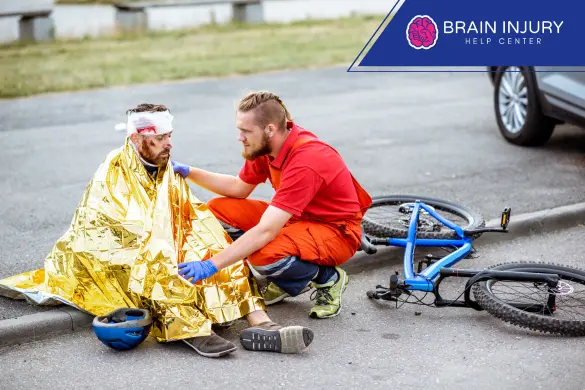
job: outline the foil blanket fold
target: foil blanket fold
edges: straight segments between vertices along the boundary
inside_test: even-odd
[[[177,340],[210,334],[212,324],[230,322],[257,310],[265,310],[265,305],[252,274],[242,260],[193,285],[178,274],[178,263],[208,259],[232,243],[231,239],[207,206],[193,195],[186,181],[174,173],[170,162],[154,176],[149,175],[127,138],[123,146],[110,152],[85,189],[67,232],[59,238],[44,261],[44,267],[0,280],[0,294],[15,299],[26,299],[30,304],[41,305],[66,304],[96,316],[103,315],[121,307],[135,307],[149,309],[155,319],[150,334],[161,342]]]

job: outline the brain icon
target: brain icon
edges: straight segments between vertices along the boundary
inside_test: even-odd
[[[416,48],[429,49],[434,46],[437,40],[438,33],[436,24],[432,18],[426,15],[424,16],[417,16],[410,22],[407,28],[407,38],[411,46]]]

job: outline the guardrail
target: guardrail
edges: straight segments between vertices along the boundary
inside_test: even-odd
[[[121,31],[126,32],[149,31],[149,25],[147,9],[151,8],[174,7],[197,6],[203,6],[229,4],[232,6],[232,18],[234,22],[246,23],[251,24],[264,22],[263,8],[261,0],[187,0],[189,1],[149,2],[125,3],[118,3],[114,4],[116,11],[116,20],[117,28]]]
[[[0,18],[19,17],[19,34],[18,39],[22,41],[35,41],[50,40],[54,39],[54,25],[51,16],[54,6],[54,0],[0,0]]]

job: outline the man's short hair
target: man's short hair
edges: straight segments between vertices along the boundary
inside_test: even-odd
[[[128,109],[126,113],[128,114],[133,112],[137,113],[142,112],[159,112],[170,111],[165,105],[159,104],[155,104],[144,103],[140,104],[134,108]]]
[[[286,129],[286,122],[293,120],[290,113],[278,95],[267,91],[250,92],[239,102],[238,111],[245,112],[254,111],[256,121],[261,127],[265,127],[271,123],[277,126],[282,131]]]

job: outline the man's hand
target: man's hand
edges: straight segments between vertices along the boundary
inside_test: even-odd
[[[180,275],[189,281],[194,284],[200,280],[208,278],[215,274],[218,270],[217,269],[211,260],[206,260],[204,261],[195,261],[184,263],[178,265]]]
[[[172,166],[174,171],[178,173],[185,179],[186,179],[189,174],[190,168],[189,166],[182,164],[176,162],[171,160]]]

